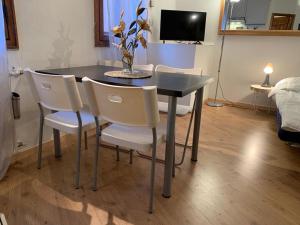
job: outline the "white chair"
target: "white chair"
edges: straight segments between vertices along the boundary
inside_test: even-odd
[[[86,112],[79,112],[84,107],[76,84],[75,76],[71,75],[67,75],[63,76],[42,74],[26,69],[25,74],[28,80],[34,97],[40,109],[40,125],[39,138],[38,161],[38,168],[41,169],[43,129],[44,124],[52,128],[66,133],[77,134],[77,147],[76,170],[75,184],[76,188],[79,188],[80,172],[80,165],[81,143],[82,132],[90,129],[95,128],[94,117],[90,114]],[[53,112],[45,116],[44,112],[44,108],[49,109]],[[99,119],[99,125],[106,123],[103,119]]]
[[[102,62],[101,64],[105,66],[110,66],[114,67],[123,68],[123,64],[122,61],[104,60],[103,64]],[[153,64],[143,65],[138,65],[134,64],[133,67],[133,69],[137,70],[150,71],[154,71],[154,66]]]
[[[143,65],[138,65],[134,64],[133,67],[134,70],[150,71],[154,71],[154,66],[153,64]],[[104,63],[105,66],[111,66],[116,67],[123,68],[123,63],[120,61],[105,60]],[[117,154],[117,161],[119,161],[119,146],[116,146]],[[132,153],[130,150],[130,155],[132,158]]]
[[[134,64],[133,67],[134,70],[150,71],[154,71],[154,65],[153,64],[143,65],[138,65]]]
[[[156,72],[175,73],[187,74],[198,75],[202,75],[202,69],[200,68],[185,69],[170,67],[163,65],[157,65],[155,69]],[[178,98],[176,114],[179,115],[185,115],[189,112],[190,112],[192,108],[191,105],[194,100],[194,93],[189,95],[182,98]],[[159,96],[159,101],[158,106],[160,111],[163,112],[168,112],[168,99],[164,96]]]
[[[99,149],[99,137],[101,137],[101,141],[130,149],[141,151],[152,149],[152,161],[150,187],[150,197],[149,212],[153,213],[153,203],[154,193],[155,173],[156,151],[157,145],[163,141],[165,136],[165,129],[158,127],[160,118],[157,103],[157,91],[156,87],[124,87],[108,85],[93,81],[86,77],[83,80],[84,87],[88,98],[91,111],[95,117],[96,124],[99,124],[97,117],[100,116],[113,124],[102,130],[101,132],[98,127],[97,132],[94,173],[93,180],[93,189],[97,190],[98,153]]]
[[[104,60],[103,65],[108,66],[116,67],[121,68],[123,68],[123,64],[122,61],[112,60]]]

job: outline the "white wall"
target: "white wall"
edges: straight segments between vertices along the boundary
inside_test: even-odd
[[[20,49],[16,51],[10,51],[8,52],[10,66],[30,67],[33,69],[40,69],[58,67],[63,67],[85,65],[93,65],[97,64],[100,53],[100,49],[94,47],[94,33],[93,29],[94,19],[94,0],[25,0],[14,0]],[[21,120],[16,121],[17,139],[24,142],[26,148],[37,144],[38,124],[38,109],[32,98],[29,88],[25,79],[22,77],[18,80],[12,79],[12,88],[21,94],[21,110],[22,116]],[[50,130],[46,129],[45,141],[51,137]]]
[[[159,37],[160,32],[160,28],[161,10],[164,9],[171,10],[175,10],[176,8],[176,4],[175,0],[162,0],[160,1],[154,1],[154,6],[150,11],[150,24],[152,28],[152,34],[149,39],[152,42],[159,42],[160,36]]]
[[[155,48],[161,51],[173,52],[176,48],[179,54],[170,54],[170,56],[174,62],[169,64],[168,60],[163,60],[164,63],[170,66],[184,67],[189,68],[191,64],[186,63],[186,59],[194,59],[193,63],[195,67],[203,69],[204,74],[210,74],[213,69],[213,64],[215,55],[215,51],[216,47],[215,44],[217,37],[218,17],[215,17],[215,11],[219,11],[220,4],[215,1],[208,1],[200,0],[196,1],[190,0],[187,1],[183,0],[169,0],[165,1],[155,1],[154,8],[151,9],[151,22],[153,29],[152,35],[150,35],[150,41],[155,43]],[[176,47],[176,43],[169,42],[170,44],[163,45],[159,39],[160,27],[160,14],[162,9],[179,10],[188,10],[201,11],[208,12],[207,16],[206,37],[205,41],[208,45],[200,46],[196,46],[196,54],[191,57],[191,46],[187,45],[185,47],[181,44]],[[208,98],[209,87],[207,87],[204,94],[204,98]],[[161,59],[161,55],[156,57]],[[187,55],[181,53],[186,53],[190,55]],[[162,46],[159,48],[158,46]]]
[[[155,27],[154,31],[150,37],[150,41],[155,42],[156,47],[161,44],[161,49],[165,49],[169,47],[164,45],[159,41],[160,23],[160,13],[161,9],[172,9],[183,10],[200,11],[207,12],[206,38],[205,41],[207,45],[200,46],[196,46],[196,53],[194,57],[194,66],[203,69],[204,74],[215,75],[211,73],[214,71],[215,63],[216,47],[215,45],[218,38],[217,33],[218,21],[218,17],[216,17],[216,12],[219,12],[220,6],[219,1],[210,1],[200,0],[196,1],[192,0],[168,0],[168,4],[164,1],[155,1],[154,8],[151,9],[152,23]],[[176,54],[176,62],[174,62],[178,64],[178,67],[187,67],[191,66],[187,64],[183,65],[183,63],[187,57],[190,58],[192,57],[183,54]],[[185,45],[181,45],[177,47],[181,52],[191,53],[187,49],[192,48],[186,44],[186,50],[183,50]],[[208,98],[210,89],[211,88],[207,87],[204,94],[204,98]],[[172,46],[172,50],[176,47]],[[169,66],[177,66],[173,64]]]
[[[254,83],[260,83],[264,80],[263,68],[269,62],[273,63],[274,67],[274,74],[270,77],[273,84],[284,78],[292,76],[300,76],[300,59],[299,55],[300,49],[300,37],[280,37],[226,36],[221,77],[222,75],[221,83],[223,87],[225,96],[228,99],[235,102],[252,103],[252,93],[249,86]],[[217,46],[206,46],[198,47],[196,55],[196,65],[202,65],[208,69],[208,74],[215,77],[217,76],[218,65],[221,43],[221,37],[217,35],[218,24],[220,8],[220,0],[209,0],[211,1],[200,0],[196,1],[192,0],[176,0],[176,4],[177,9],[204,11],[208,11],[207,30],[206,41],[215,42]],[[259,105],[268,105],[267,99],[262,96],[259,100]],[[210,97],[214,97],[215,83],[210,89]],[[221,95],[219,91],[219,99]]]
[[[299,71],[300,59],[298,56],[300,51],[300,43],[299,37],[232,37],[227,37],[225,49],[222,78],[222,82],[226,97],[234,101],[239,102],[252,103],[252,93],[249,88],[249,85],[255,83],[261,83],[264,78],[263,68],[268,62],[272,62],[274,66],[274,73],[271,77],[271,82],[274,84],[283,78],[294,76],[300,76],[300,69]],[[261,98],[259,105],[267,105],[266,99]]]
[[[220,1],[213,0],[211,1],[206,1],[180,0],[176,0],[176,8],[180,10],[185,10],[198,11],[207,12],[207,17],[206,30],[205,41],[208,45],[197,46],[195,60],[195,67],[199,67],[203,68],[204,73],[208,75],[214,75],[215,69],[217,67],[215,59],[216,50],[217,50],[216,46],[218,38],[217,31],[218,31],[219,19],[218,15],[220,10]]]
[[[34,69],[43,68],[89,65],[96,64],[102,56],[107,55],[107,50],[99,48],[94,48],[93,25],[93,0],[19,0],[15,0],[16,15],[20,47],[19,51],[9,51],[9,64],[23,67],[28,66]],[[236,102],[251,103],[252,99],[249,84],[262,82],[264,78],[263,69],[264,65],[271,61],[274,65],[275,71],[271,78],[273,83],[290,76],[299,76],[300,53],[300,37],[263,37],[227,36],[225,44],[221,83],[224,89],[225,97]],[[179,9],[184,10],[207,11],[207,27],[206,42],[215,43],[211,46],[197,46],[195,57],[195,66],[203,68],[206,74],[216,77],[221,43],[221,37],[217,35],[220,4],[220,0],[166,0],[162,1],[155,1],[155,7],[151,10],[153,33],[151,39],[154,43],[159,41],[160,9]],[[17,122],[17,138],[22,141],[29,147],[37,143],[38,110],[32,99],[31,94],[25,79],[21,78],[17,85],[15,80],[11,83],[22,96],[22,119]],[[209,95],[213,98],[215,85],[211,86]],[[45,139],[49,139],[52,135],[48,129]],[[266,99],[262,98],[260,104],[267,104]]]

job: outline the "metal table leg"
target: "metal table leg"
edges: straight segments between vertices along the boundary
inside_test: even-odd
[[[200,132],[201,122],[202,108],[203,98],[203,94],[204,88],[200,88],[202,89],[197,90],[196,94],[195,107],[195,113],[194,126],[193,141],[192,152],[192,156],[191,160],[195,162],[197,161],[198,155],[198,148]]]
[[[169,96],[168,105],[168,111],[167,132],[167,136],[165,154],[165,163],[164,176],[163,197],[167,198],[171,197],[171,188],[173,165],[173,161],[175,146],[175,130],[176,114],[177,98],[175,97]]]
[[[255,90],[254,95],[255,102],[254,105],[254,109],[256,113],[257,110],[257,93]]]
[[[60,135],[60,131],[55,129],[53,129],[54,142],[55,154],[55,158],[60,158],[62,156],[61,153]]]
[[[63,155],[61,155],[61,150],[60,135],[60,131],[56,129],[53,129],[54,146],[55,152],[55,158],[59,158]],[[52,113],[56,113],[58,111],[52,110],[51,111]]]

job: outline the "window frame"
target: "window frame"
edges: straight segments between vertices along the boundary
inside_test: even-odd
[[[3,10],[4,22],[5,29],[6,41],[7,49],[19,49],[18,35],[17,30],[16,18],[15,13],[14,0],[3,0],[2,2],[3,6]]]
[[[105,0],[94,0],[94,15],[95,33],[95,47],[108,47],[109,45],[109,34],[105,32],[104,31],[104,16],[103,1]]]

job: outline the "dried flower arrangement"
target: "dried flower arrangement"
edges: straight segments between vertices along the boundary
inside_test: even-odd
[[[122,61],[129,73],[133,73],[133,65],[135,54],[136,47],[137,49],[140,43],[143,48],[147,49],[147,41],[144,36],[144,32],[151,32],[151,30],[147,20],[142,17],[142,14],[145,12],[146,8],[142,7],[142,2],[141,0],[136,10],[136,18],[130,25],[128,30],[126,32],[126,24],[123,19],[124,15],[124,11],[122,11],[120,18],[120,22],[118,26],[114,27],[113,30],[114,36],[119,39],[119,43],[112,44],[119,49],[122,55]]]

